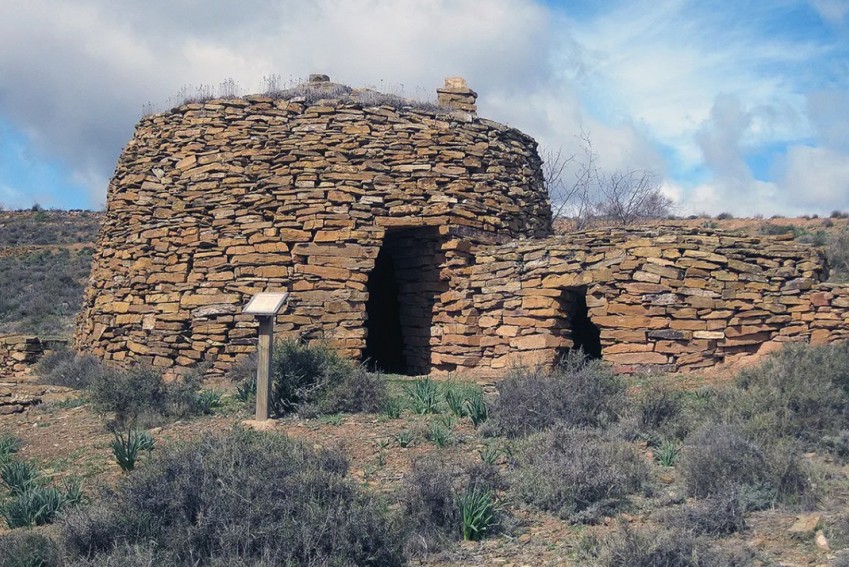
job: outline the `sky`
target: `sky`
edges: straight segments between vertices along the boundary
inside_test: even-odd
[[[431,100],[446,76],[463,76],[478,94],[478,114],[520,129],[538,139],[543,155],[558,151],[581,158],[581,134],[590,139],[600,167],[607,172],[651,170],[679,214],[794,215],[849,210],[849,0],[570,0],[240,0],[0,0],[0,203],[7,208],[43,207],[100,209],[119,154],[145,111],[166,111],[182,97],[233,79],[243,94],[264,91],[265,77],[276,75],[283,84],[293,84],[312,73],[327,73],[333,81]]]

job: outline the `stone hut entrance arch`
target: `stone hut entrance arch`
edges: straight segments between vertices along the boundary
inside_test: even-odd
[[[440,271],[444,260],[438,228],[426,226],[411,228],[391,228],[386,232],[373,269],[369,274],[367,285],[366,320],[366,342],[362,357],[369,366],[387,372],[410,375],[428,374],[431,370],[431,343],[434,311],[440,296],[447,288],[447,284],[440,280]]]

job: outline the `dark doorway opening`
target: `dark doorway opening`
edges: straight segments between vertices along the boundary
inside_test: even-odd
[[[600,329],[590,320],[586,297],[586,291],[575,293],[575,298],[571,320],[572,339],[574,344],[573,348],[582,350],[587,358],[592,359],[601,359],[602,355],[602,349],[600,337]]]
[[[367,334],[366,348],[364,354],[364,360],[378,370],[385,372],[404,374],[408,370],[404,353],[404,339],[401,326],[398,290],[398,283],[396,279],[395,263],[388,250],[384,246],[380,251],[375,262],[375,267],[369,275],[367,286],[369,297],[366,308],[367,314],[366,328]]]
[[[446,284],[440,280],[440,265],[444,259],[438,230],[434,227],[396,229],[387,232],[367,284],[368,299],[366,305],[366,343],[362,359],[372,368],[386,372],[410,375],[428,374],[431,368],[431,336],[434,306],[439,295],[445,290]]]
[[[561,307],[565,316],[560,332],[571,340],[572,347],[558,354],[562,356],[568,351],[581,350],[587,359],[602,359],[601,334],[599,329],[590,318],[586,297],[587,293],[587,288],[571,288],[563,290],[560,300]]]

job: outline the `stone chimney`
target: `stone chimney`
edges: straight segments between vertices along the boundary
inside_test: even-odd
[[[461,77],[446,77],[444,87],[437,89],[438,99],[438,104],[457,110],[471,114],[476,114],[476,103],[477,93],[468,87],[465,79]]]

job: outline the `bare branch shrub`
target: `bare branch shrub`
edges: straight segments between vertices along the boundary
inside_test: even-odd
[[[648,491],[650,486],[648,465],[632,444],[618,439],[603,430],[571,429],[561,426],[529,438],[523,444],[516,457],[516,467],[512,485],[520,499],[541,509],[552,512],[575,523],[597,523],[620,508],[631,494]]]
[[[572,352],[551,370],[538,367],[514,369],[508,377],[497,383],[498,396],[491,411],[490,419],[485,426],[485,433],[518,437],[541,431],[561,423],[572,426],[602,426],[615,422],[623,411],[626,402],[624,382],[605,364],[598,360],[585,360],[580,352]]]
[[[555,218],[569,219],[574,230],[581,230],[596,224],[630,225],[647,220],[669,216],[675,203],[662,193],[655,173],[649,170],[639,170],[604,172],[597,165],[598,157],[588,133],[583,131],[578,136],[580,147],[578,154],[565,155],[562,150],[543,150],[543,173],[545,185]],[[570,181],[566,177],[570,172],[574,178]]]

